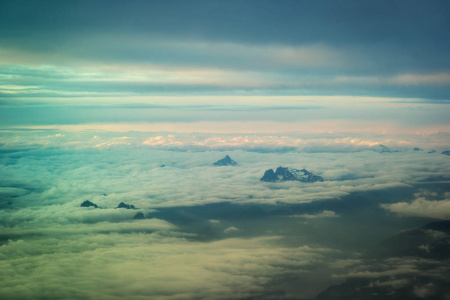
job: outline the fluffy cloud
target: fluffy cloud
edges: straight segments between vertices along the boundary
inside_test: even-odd
[[[143,144],[154,147],[180,147],[199,150],[212,149],[246,149],[258,151],[272,151],[307,150],[314,152],[339,151],[356,151],[367,150],[371,147],[381,144],[377,141],[365,140],[361,140],[357,138],[349,138],[309,139],[296,138],[291,136],[267,136],[262,135],[254,136],[243,135],[239,136],[230,136],[196,137],[188,139],[176,137],[173,135],[159,136],[151,137],[144,141]]]
[[[26,132],[6,141],[0,167],[0,171],[4,176],[1,189],[0,236],[2,243],[0,247],[1,296],[10,299],[39,297],[111,299],[149,297],[164,299],[190,299],[195,298],[224,299],[254,297],[283,291],[285,297],[312,297],[331,284],[339,284],[346,278],[360,277],[371,278],[376,286],[401,286],[402,277],[421,269],[404,263],[368,267],[353,250],[339,251],[333,247],[346,242],[330,239],[329,224],[337,224],[347,215],[332,205],[354,192],[356,201],[367,201],[360,193],[374,192],[372,199],[394,187],[411,187],[418,182],[447,178],[450,163],[444,155],[422,151],[382,153],[371,151],[341,152],[260,152],[237,150],[223,151],[183,149],[174,151],[142,144],[142,135],[134,133],[116,134],[101,132],[45,132],[35,135]],[[265,171],[280,165],[306,169],[325,178],[325,182],[311,184],[296,182],[264,183],[259,180]],[[232,211],[225,217],[216,211],[227,206],[209,207],[215,214],[203,214],[201,219],[185,207],[202,207],[227,201],[244,209]],[[282,209],[290,204],[312,204],[309,210],[292,210],[293,218],[285,218]],[[240,165],[234,167],[216,167],[211,164],[228,154]],[[248,210],[244,208],[264,207],[268,204],[282,212]],[[136,205],[137,210],[115,209],[120,202]],[[79,207],[87,199],[103,208],[99,209]],[[108,147],[93,147],[99,143],[125,142],[138,146],[112,144]],[[146,220],[133,220],[136,212],[144,212]],[[177,141],[176,134],[156,135]],[[429,194],[426,201],[435,201],[438,194]],[[393,275],[394,280],[375,280]],[[231,136],[224,135],[217,137],[227,141]],[[353,230],[349,224],[343,232]],[[189,141],[190,134],[181,141]],[[79,147],[84,142],[90,146]]]
[[[357,191],[378,190],[394,187],[404,187],[435,178],[447,178],[450,161],[438,153],[429,154],[424,151],[411,151],[384,153],[369,151],[334,153],[279,152],[219,151],[175,151],[159,150],[145,146],[137,147],[124,146],[93,148],[98,144],[106,141],[97,134],[79,135],[79,143],[70,148],[66,148],[71,141],[71,132],[60,136],[46,134],[41,140],[63,140],[59,149],[53,147],[5,154],[0,168],[5,177],[2,189],[4,195],[2,205],[14,207],[63,204],[75,207],[85,200],[89,200],[105,208],[114,208],[121,202],[130,203],[144,210],[160,206],[194,205],[219,202],[252,203],[299,203],[317,200],[338,198]],[[325,182],[310,184],[295,182],[273,183],[263,183],[259,181],[265,171],[279,166],[286,166],[306,169],[325,178]],[[228,154],[240,164],[234,168],[216,168],[211,164]],[[107,140],[112,142],[135,141],[137,136],[111,135]],[[77,148],[80,143],[91,143],[92,148]],[[175,135],[169,135],[167,139],[176,139]],[[16,143],[26,136],[16,138]],[[34,145],[33,141],[28,146]]]
[[[414,148],[418,148],[428,151],[433,150],[442,151],[448,148],[448,133],[420,133],[400,135],[379,134],[340,133],[342,126],[347,127],[355,123],[318,124],[321,122],[311,122],[293,122],[289,123],[269,122],[196,122],[141,124],[97,124],[54,126],[38,126],[29,131],[9,130],[4,132],[0,151],[59,148],[68,149],[102,149],[146,148],[166,150],[176,148],[185,151],[228,150],[246,150],[258,152],[287,152],[291,151],[312,152],[345,152],[380,151],[383,144],[393,151],[410,151]],[[327,131],[326,127],[333,127],[336,131]],[[238,133],[246,130],[254,133]],[[276,133],[284,130],[292,132]],[[61,132],[58,127],[67,129]]]
[[[425,195],[418,197],[411,202],[401,202],[390,204],[385,204],[381,206],[389,211],[402,215],[407,216],[416,217],[420,217],[444,220],[450,220],[450,193],[447,192],[443,195],[445,199],[435,200],[430,200],[426,197],[431,195],[429,193],[425,193]]]
[[[292,275],[303,270],[307,273],[315,265],[321,263],[333,250],[307,247],[287,248],[277,245],[279,237],[254,238],[249,240],[231,239],[208,243],[190,242],[184,238],[156,233],[150,234],[116,234],[68,235],[60,239],[55,237],[10,241],[0,247],[2,281],[0,294],[7,299],[19,299],[37,297],[50,297],[80,299],[86,298],[109,299],[152,297],[160,299],[190,299],[194,298],[227,299],[253,296],[272,290],[266,286],[276,277]]]

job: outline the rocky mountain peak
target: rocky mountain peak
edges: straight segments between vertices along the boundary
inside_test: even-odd
[[[115,208],[119,208],[132,209],[136,209],[136,207],[135,206],[130,204],[126,204],[123,202],[122,202]]]
[[[272,169],[270,169],[265,171],[264,176],[259,180],[266,182],[292,181],[310,182],[314,182],[318,181],[322,182],[324,181],[322,177],[313,174],[305,169],[298,170],[298,169],[286,167],[281,167],[281,166],[276,169],[275,173]]]

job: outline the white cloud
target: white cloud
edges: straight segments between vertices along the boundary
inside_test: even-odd
[[[423,133],[399,135],[383,134],[340,133],[323,131],[314,134],[309,130],[317,130],[316,122],[311,122],[305,127],[303,123],[253,122],[202,122],[182,123],[130,124],[120,124],[74,125],[65,131],[58,130],[57,135],[47,135],[46,131],[55,129],[59,126],[39,126],[28,132],[21,132],[13,130],[6,130],[0,148],[4,150],[11,150],[35,148],[61,148],[72,149],[95,148],[103,149],[122,148],[140,148],[144,146],[156,149],[166,149],[175,148],[192,151],[219,150],[285,151],[320,152],[354,152],[372,150],[382,144],[389,147],[393,150],[406,150],[410,151],[415,147],[419,147],[427,152],[433,149],[439,152],[448,149],[448,134],[444,133],[425,134]],[[293,126],[290,132],[281,132],[287,126]],[[256,128],[255,132],[239,132],[244,130],[251,131]],[[274,131],[269,133],[267,129],[271,127]],[[126,137],[122,132],[126,131]]]
[[[308,139],[285,135],[217,135],[208,137],[196,136],[189,138],[182,136],[166,135],[168,136],[157,136],[146,139],[142,144],[154,147],[181,147],[200,150],[211,149],[243,149],[256,150],[261,149],[274,150],[286,148],[292,148],[296,150],[323,151],[356,151],[367,150],[374,146],[379,145],[380,141],[368,140],[363,140],[356,138],[345,137],[343,138],[310,138]]]
[[[37,297],[119,299],[129,295],[167,299],[257,297],[269,289],[284,288],[276,285],[277,279],[297,280],[302,291],[293,296],[315,297],[319,288],[301,280],[314,275],[326,284],[338,283],[349,276],[371,278],[416,274],[419,269],[413,261],[386,262],[386,267],[367,267],[358,255],[320,247],[285,239],[281,236],[283,228],[275,228],[264,237],[251,236],[256,229],[244,222],[239,223],[206,216],[204,225],[226,239],[203,242],[191,231],[155,217],[157,209],[161,211],[166,207],[202,205],[209,203],[230,202],[237,204],[266,204],[301,203],[342,197],[354,192],[402,187],[434,177],[447,177],[450,162],[441,154],[428,154],[424,151],[409,151],[390,153],[377,153],[372,151],[325,153],[290,152],[286,153],[260,153],[240,150],[226,151],[175,151],[159,150],[141,143],[150,136],[130,133],[120,135],[102,132],[65,132],[56,138],[54,133],[32,131],[17,134],[11,143],[29,151],[5,151],[0,169],[4,177],[1,191],[11,204],[7,210],[0,210],[1,231],[8,240],[0,247],[0,296],[8,299]],[[259,181],[265,170],[282,165],[306,169],[325,178],[325,182],[310,184],[297,182],[265,183]],[[136,143],[133,147],[112,147],[107,150],[93,149],[92,145],[114,141]],[[304,214],[296,217],[337,220],[335,211],[325,210],[316,214]],[[227,154],[240,164],[235,167],[213,167],[213,163]],[[187,143],[191,136],[166,133],[152,136]],[[371,146],[372,139],[343,139],[337,143]],[[100,209],[81,208],[80,203],[89,200],[104,208]],[[113,209],[121,202],[135,205],[139,210]],[[293,141],[299,137],[273,136],[274,141]],[[242,139],[225,135],[213,137],[243,143]],[[136,212],[145,212],[147,220],[132,220]],[[86,143],[92,146],[79,148],[67,146],[73,142]],[[379,281],[385,285],[401,284],[398,277],[389,282]],[[38,149],[31,147],[40,141],[46,146]],[[247,139],[262,140],[264,145],[267,140],[249,135]],[[197,141],[205,141],[211,137],[200,135]],[[42,288],[42,282],[51,287],[51,291]],[[229,238],[234,233],[246,238]],[[337,275],[330,279],[331,269]],[[438,197],[437,193],[426,197]]]
[[[381,206],[387,210],[401,215],[415,217],[434,218],[432,219],[450,220],[450,200],[447,192],[447,198],[440,200],[428,200],[424,197],[420,197],[415,199],[410,203],[406,202],[402,202],[391,204],[385,204]]]
[[[89,148],[75,150],[32,150],[22,153],[17,157],[11,154],[14,164],[0,166],[1,170],[5,177],[2,190],[12,203],[11,207],[64,204],[74,207],[78,206],[86,199],[106,208],[114,208],[122,201],[143,209],[148,209],[160,206],[194,205],[219,202],[250,203],[298,203],[337,198],[359,191],[381,190],[393,187],[407,187],[417,182],[435,178],[447,178],[450,162],[438,153],[428,154],[424,151],[411,151],[391,153],[376,153],[371,151],[332,153],[308,153],[304,152],[272,153],[260,153],[236,150],[230,151],[181,151],[175,152],[150,148],[146,146],[118,148],[114,147],[103,150]],[[259,181],[265,170],[275,168],[279,166],[292,167],[300,169],[304,168],[325,178],[325,182],[310,184],[296,182],[272,183],[264,183]],[[213,168],[212,163],[224,157],[228,153],[239,165],[235,168]],[[129,141],[140,140],[136,138],[114,140],[114,135],[104,137],[99,132],[97,139],[92,139],[93,133],[87,133],[90,139],[79,138],[79,142],[97,144],[99,140],[112,141]],[[67,146],[67,138],[71,143],[69,133],[59,139],[63,148]],[[188,136],[178,138],[181,142],[190,140]],[[164,139],[176,139],[176,135],[169,136],[165,135]],[[280,141],[291,139],[279,137]],[[222,139],[230,139],[226,136]]]
[[[247,239],[229,239],[208,243],[190,242],[182,238],[155,234],[131,234],[125,235],[111,234],[81,235],[83,236],[70,235],[60,239],[56,237],[11,241],[0,247],[0,271],[3,279],[0,284],[0,295],[9,299],[36,297],[51,297],[81,299],[85,298],[108,299],[122,298],[126,295],[131,298],[146,297],[165,299],[189,299],[193,298],[228,299],[245,296],[249,297],[265,292],[265,287],[274,277],[290,275],[303,269],[306,273],[313,266],[325,260],[325,255],[332,253],[327,249],[307,247],[285,248],[277,245],[278,237],[271,237]],[[48,289],[38,288],[43,279]]]

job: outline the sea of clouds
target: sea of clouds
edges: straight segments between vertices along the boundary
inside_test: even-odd
[[[8,299],[40,298],[51,299],[224,299],[260,297],[264,299],[312,298],[332,284],[339,284],[350,278],[365,277],[375,287],[403,288],[412,285],[418,295],[432,295],[437,291],[423,282],[414,282],[410,277],[439,262],[434,259],[385,258],[381,260],[369,260],[356,251],[350,252],[323,244],[298,241],[296,246],[291,240],[288,226],[322,226],[347,219],[329,208],[279,217],[277,230],[250,231],[252,226],[264,228],[272,219],[244,222],[216,219],[209,219],[211,230],[221,231],[219,238],[203,240],[181,220],[163,218],[157,212],[163,209],[177,210],[181,207],[197,207],[226,202],[236,205],[296,205],[326,201],[340,201],[353,194],[368,192],[384,192],[393,189],[413,189],[418,184],[449,182],[450,157],[440,153],[396,147],[399,143],[388,144],[393,151],[380,153],[379,142],[365,143],[355,138],[321,139],[320,143],[326,151],[304,151],[300,148],[280,150],[280,141],[287,145],[297,138],[274,136],[269,143],[256,135],[243,142],[250,147],[239,149],[243,139],[226,135],[191,139],[170,134],[149,136],[141,133],[119,134],[99,132],[84,132],[24,131],[4,134],[0,167],[1,181],[0,223],[1,241],[0,250],[1,296]],[[429,220],[449,220],[449,192],[423,190],[407,199],[400,198],[378,205],[381,212],[396,218],[414,217]],[[311,184],[298,182],[266,183],[259,181],[265,170],[280,166],[305,169],[323,177],[325,181]],[[212,164],[228,154],[239,164],[235,167],[217,167]],[[446,262],[441,269],[432,268],[434,276],[443,277],[448,268]],[[120,202],[136,205],[137,210],[115,209]],[[87,199],[101,208],[84,208],[79,205]],[[147,219],[133,219],[137,212],[143,212]],[[317,147],[319,138],[310,142]],[[237,145],[230,148],[230,141],[235,141]]]

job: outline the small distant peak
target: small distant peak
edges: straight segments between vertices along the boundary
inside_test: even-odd
[[[231,158],[229,155],[226,155],[223,159],[216,161],[218,162],[213,163],[213,165],[218,166],[236,166],[238,163],[232,159]]]
[[[132,209],[136,209],[136,207],[135,206],[130,204],[126,204],[123,202],[121,202],[116,208],[116,209],[119,208]]]
[[[86,200],[79,206],[82,207],[90,207],[99,208],[97,207],[99,206],[94,203],[88,200]]]
[[[389,153],[393,152],[390,148],[382,144],[378,144],[373,146],[372,145],[371,149],[376,152],[383,153]]]

